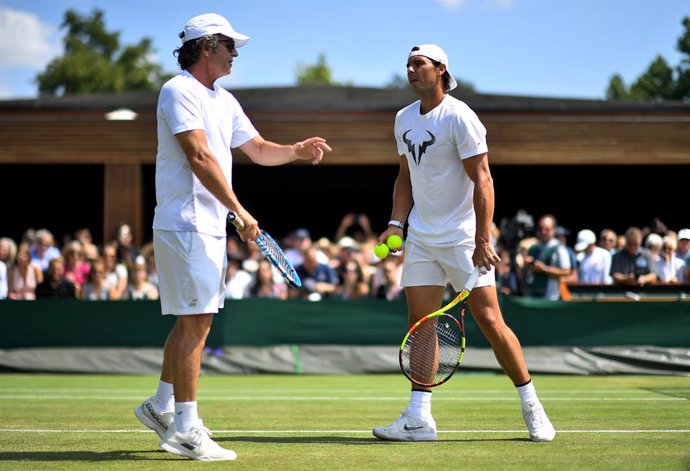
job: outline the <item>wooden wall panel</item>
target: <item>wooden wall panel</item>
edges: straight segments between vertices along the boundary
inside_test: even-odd
[[[143,224],[143,197],[141,165],[137,164],[122,165],[118,164],[106,164],[104,175],[104,224],[103,231],[105,242],[113,236],[119,224],[125,222],[129,224],[132,230],[136,244],[140,246],[143,242],[144,229]]]
[[[488,131],[489,146],[493,164],[530,165],[543,164],[566,165],[629,164],[690,164],[690,116],[640,116],[548,114],[516,114],[491,112],[480,116]],[[77,164],[133,164],[154,163],[156,150],[156,124],[152,115],[135,121],[109,121],[67,116],[63,118],[39,116],[14,120],[0,116],[0,164],[24,163]],[[324,161],[324,165],[396,165],[398,160],[393,134],[394,113],[305,114],[275,113],[255,113],[251,118],[259,131],[267,139],[281,143],[292,143],[316,135],[327,138],[334,150]],[[246,163],[247,159],[238,151],[238,164]]]

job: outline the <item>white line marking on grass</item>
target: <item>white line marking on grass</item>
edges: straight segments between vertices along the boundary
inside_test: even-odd
[[[265,396],[208,396],[200,395],[199,399],[203,401],[401,401],[408,400],[409,396],[385,396],[381,397],[361,396],[274,396],[269,395]],[[5,399],[58,400],[98,400],[121,401],[141,401],[141,396],[128,396],[78,395],[32,394],[0,394],[0,400]],[[539,396],[543,402],[566,401],[574,400],[595,402],[604,401],[630,402],[647,401],[655,402],[682,401],[689,401],[689,398],[660,396],[654,397],[584,397],[580,396],[564,397],[553,397],[543,394]],[[499,401],[518,401],[517,395],[513,394],[509,397],[501,396],[494,397],[488,396],[436,396],[433,401],[461,402],[474,401],[480,402]]]
[[[306,430],[302,429],[288,430],[214,430],[214,434],[281,434],[303,435],[324,434],[370,434],[371,430]],[[0,429],[0,433],[87,433],[91,434],[96,433],[112,434],[131,433],[155,433],[151,430],[131,429],[110,429],[106,430],[90,429]],[[557,433],[595,433],[599,434],[632,433],[690,433],[690,429],[609,429],[587,430],[582,429],[564,430],[559,429]],[[519,429],[507,429],[505,430],[438,430],[438,433],[447,434],[474,434],[483,433],[492,434],[515,433],[525,433],[527,430]]]

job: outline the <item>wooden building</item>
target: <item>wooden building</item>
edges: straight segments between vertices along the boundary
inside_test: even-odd
[[[538,200],[547,200],[557,210],[581,213],[572,225],[583,224],[582,213],[602,214],[587,225],[594,230],[605,224],[606,211],[621,224],[641,225],[653,217],[672,220],[671,228],[690,227],[688,210],[679,211],[688,201],[687,181],[690,177],[690,103],[640,103],[466,94],[458,94],[479,116],[487,128],[491,161],[497,185],[497,214],[505,216]],[[27,227],[53,227],[58,234],[85,226],[91,227],[98,241],[108,239],[120,221],[131,223],[138,244],[148,240],[155,197],[153,191],[153,169],[156,152],[156,92],[0,101],[0,195],[6,216],[0,224],[0,236],[9,235],[17,239]],[[235,186],[243,201],[255,201],[247,206],[266,215],[268,208],[283,207],[272,231],[287,229],[290,223],[310,227],[327,235],[345,211],[371,210],[380,222],[390,212],[390,190],[397,171],[398,158],[393,137],[393,122],[396,111],[417,99],[409,90],[344,87],[290,87],[232,90],[265,139],[290,144],[315,134],[327,138],[334,150],[315,171],[298,164],[282,168],[282,174],[266,168],[252,169],[247,158],[237,151]],[[649,212],[643,221],[630,219],[649,205]],[[305,215],[298,223],[288,217],[291,212]],[[119,119],[108,119],[107,114],[121,109]],[[548,211],[549,206],[533,205],[533,211]],[[325,206],[327,215],[315,210]]]

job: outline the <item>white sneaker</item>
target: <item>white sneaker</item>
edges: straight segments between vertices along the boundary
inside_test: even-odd
[[[154,397],[151,397],[143,402],[142,404],[134,409],[134,414],[141,423],[158,434],[162,439],[173,420],[174,416],[174,412],[162,412],[156,407]]]
[[[383,440],[402,441],[433,441],[437,439],[436,424],[433,418],[426,420],[410,415],[408,411],[404,411],[399,419],[387,426],[377,427],[373,429],[373,435],[378,438]]]
[[[235,460],[238,456],[234,451],[223,448],[209,437],[207,433],[199,426],[194,427],[188,435],[183,435],[177,432],[173,422],[169,427],[160,444],[161,448],[166,451],[174,454],[188,457],[192,459],[203,461],[218,461]]]
[[[537,401],[526,401],[522,403],[522,409],[523,417],[528,428],[531,440],[537,442],[545,442],[552,441],[556,435],[556,431],[547,416],[541,403]]]
[[[174,411],[163,412],[158,409],[155,404],[155,398],[151,397],[143,402],[142,404],[134,409],[134,413],[141,423],[158,434],[160,438],[163,438],[168,428],[174,419]],[[199,417],[199,427],[210,436],[212,435],[212,431],[203,425],[203,421]]]

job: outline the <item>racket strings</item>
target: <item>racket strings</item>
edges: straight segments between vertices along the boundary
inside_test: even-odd
[[[450,378],[458,367],[464,353],[465,345],[463,319],[459,322],[452,316],[445,314],[438,317],[429,319],[418,326],[407,339],[401,355],[401,365],[408,378],[419,384],[431,386],[441,384]],[[464,315],[463,308],[460,316]]]
[[[260,250],[270,259],[274,261],[279,270],[289,278],[292,282],[296,283],[298,279],[296,272],[282,250],[268,233],[263,232],[255,241]]]

